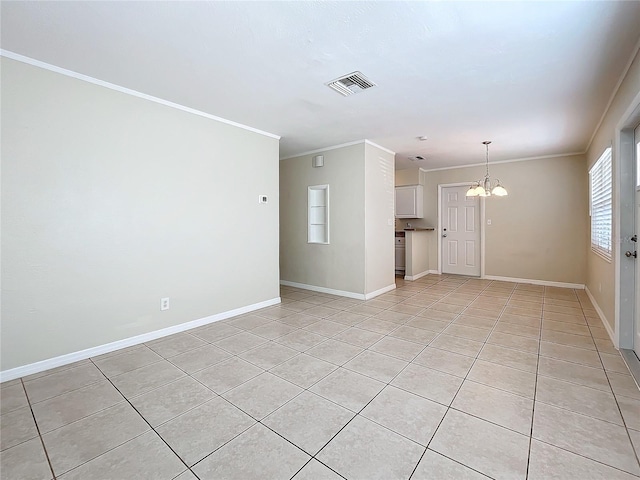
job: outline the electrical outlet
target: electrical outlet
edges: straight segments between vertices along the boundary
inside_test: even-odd
[[[490,226],[492,225],[492,220],[490,219],[487,220],[487,225]]]
[[[164,297],[166,298],[161,298],[161,311],[168,310],[170,307],[170,301],[169,297]]]
[[[265,203],[265,205],[268,201],[268,196],[266,195],[259,195],[259,203]]]

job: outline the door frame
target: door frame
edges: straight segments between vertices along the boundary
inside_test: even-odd
[[[635,281],[635,262],[623,261],[623,253],[626,249],[625,245],[634,246],[630,240],[631,235],[635,234],[635,200],[636,183],[634,157],[635,144],[634,139],[634,129],[640,122],[640,92],[633,100],[616,127],[615,134],[614,154],[617,149],[617,159],[614,163],[614,175],[616,186],[614,190],[614,231],[616,235],[614,244],[615,280],[615,321],[614,344],[621,349],[633,349],[635,323],[634,318],[636,288]]]
[[[442,189],[445,187],[459,187],[464,186],[469,187],[475,182],[459,182],[457,183],[438,184],[437,211],[437,273],[442,275],[442,228],[441,207]],[[484,279],[485,275],[485,231],[484,227],[485,223],[485,201],[484,197],[478,197],[480,201],[479,203],[480,215],[480,279]]]

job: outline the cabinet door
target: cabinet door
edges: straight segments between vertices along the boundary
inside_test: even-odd
[[[396,216],[401,217],[416,218],[416,188],[396,188]]]
[[[406,249],[404,245],[400,246],[396,246],[395,251],[395,269],[398,270],[404,270],[406,266]]]

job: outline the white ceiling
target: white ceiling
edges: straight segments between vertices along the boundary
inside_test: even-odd
[[[483,162],[483,140],[492,140],[491,161],[581,152],[586,149],[611,96],[640,40],[640,1],[466,2],[300,2],[1,2],[1,45],[4,49],[282,136],[281,157],[367,138],[397,153],[397,168],[419,165],[426,169]],[[379,86],[349,97],[342,97],[323,84],[358,69]],[[418,164],[409,162],[406,157],[418,154],[427,158]],[[426,134],[427,142],[416,139]]]

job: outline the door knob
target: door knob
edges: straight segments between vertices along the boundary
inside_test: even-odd
[[[446,237],[447,237],[447,234],[445,233],[441,236]]]
[[[632,257],[637,258],[637,251],[632,252],[630,251],[626,251],[625,254],[625,256],[629,258]]]

